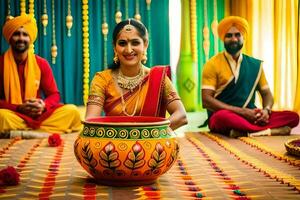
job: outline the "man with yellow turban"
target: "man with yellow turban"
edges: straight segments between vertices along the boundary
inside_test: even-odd
[[[81,127],[80,115],[77,109],[74,105],[63,105],[59,103],[60,99],[60,95],[49,63],[44,59],[34,54],[31,46],[36,39],[37,35],[37,27],[35,19],[31,16],[27,15],[21,15],[5,22],[3,29],[3,36],[10,45],[9,49],[0,57],[0,137],[6,137],[17,130],[21,130],[36,129],[40,131],[47,132],[63,133],[64,132],[79,131]]]
[[[202,102],[208,113],[208,124],[211,131],[228,135],[232,137],[246,136],[273,135],[285,135],[290,134],[291,129],[299,124],[299,117],[297,113],[289,111],[272,111],[273,101],[273,97],[269,88],[262,65],[262,61],[241,53],[245,38],[246,39],[249,33],[249,26],[247,21],[243,18],[236,16],[230,16],[223,19],[218,26],[218,33],[219,37],[224,43],[225,51],[218,54],[211,58],[205,65],[203,70],[202,87]],[[263,108],[257,108],[255,105],[255,94],[256,90],[260,93],[262,101]]]

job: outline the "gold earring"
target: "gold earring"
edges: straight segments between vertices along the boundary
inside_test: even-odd
[[[146,64],[147,60],[147,52],[145,51],[142,58],[142,63],[145,64]]]
[[[119,59],[116,53],[115,54],[113,60],[115,64],[118,64],[119,63]]]

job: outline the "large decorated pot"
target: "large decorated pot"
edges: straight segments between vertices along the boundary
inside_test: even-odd
[[[83,168],[101,184],[118,186],[141,185],[153,183],[158,177],[169,170],[176,160],[179,150],[179,146],[173,133],[169,126],[169,121],[164,118],[136,116],[132,117],[115,117],[101,117],[88,120],[84,122],[84,129],[74,143],[74,152],[77,159]]]

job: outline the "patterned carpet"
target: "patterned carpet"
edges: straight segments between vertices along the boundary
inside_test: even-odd
[[[291,156],[286,153],[283,143],[289,139],[299,137],[295,135],[287,136],[231,139],[217,134],[209,134],[205,132],[194,132],[190,131],[178,138],[180,145],[180,155],[177,161],[169,171],[158,179],[155,184],[136,187],[110,187],[96,184],[77,162],[73,152],[73,144],[78,134],[63,135],[63,144],[58,147],[48,147],[47,138],[41,139],[22,140],[4,139],[0,140],[0,169],[9,165],[13,166],[20,172],[21,180],[19,186],[0,187],[0,199],[120,199],[124,200],[139,199],[221,199],[259,199],[263,200],[274,199],[300,199],[300,158]]]

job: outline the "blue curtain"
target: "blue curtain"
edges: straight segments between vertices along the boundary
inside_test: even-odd
[[[88,4],[89,22],[89,43],[90,63],[89,80],[91,80],[96,72],[105,69],[104,62],[104,51],[108,53],[106,59],[108,64],[112,62],[113,55],[112,40],[112,34],[113,28],[116,24],[115,19],[116,5],[119,1],[124,20],[126,16],[133,18],[135,14],[136,5],[139,5],[141,20],[146,26],[150,32],[150,47],[148,51],[148,61],[146,65],[150,67],[154,65],[164,65],[169,64],[170,60],[169,39],[169,12],[168,8],[169,4],[169,0],[152,0],[150,9],[147,9],[147,5],[145,0],[90,0]],[[35,4],[34,9],[39,31],[37,40],[34,44],[35,48],[35,53],[48,60],[52,68],[59,89],[61,93],[62,102],[67,103],[73,103],[79,105],[83,105],[83,76],[82,13],[82,2],[77,0],[70,0],[71,4],[71,12],[73,19],[73,26],[71,30],[71,37],[67,37],[66,17],[68,13],[68,0],[54,0],[55,6],[55,26],[56,44],[58,48],[58,53],[55,64],[52,64],[51,51],[53,31],[52,26],[52,0],[47,0],[46,3],[48,18],[47,35],[43,36],[43,27],[41,22],[44,6],[44,0],[35,0]],[[5,21],[7,13],[7,0],[0,0],[0,22],[1,26],[0,41],[0,53],[2,54],[8,49],[8,44],[2,36],[2,27]],[[106,18],[109,26],[108,39],[106,45],[107,49],[104,49],[104,40],[101,27],[103,20],[103,5],[106,9]],[[10,11],[12,16],[20,15],[20,0],[10,0]],[[26,13],[28,13],[28,7],[29,1],[26,0]]]

